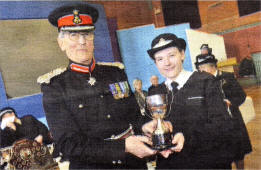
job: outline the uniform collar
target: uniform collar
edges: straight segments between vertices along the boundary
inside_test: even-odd
[[[85,73],[85,74],[90,73],[94,70],[95,66],[95,62],[94,58],[89,66],[85,66],[77,63],[71,62],[70,62],[69,66],[71,70],[76,72]]]
[[[184,70],[183,68],[182,70],[177,77],[175,81],[177,84],[178,82],[178,87],[176,88],[181,89],[190,77],[192,74],[192,72]],[[165,82],[165,85],[169,88],[167,89],[172,90],[172,88],[171,83],[174,81],[167,78]]]
[[[216,72],[214,74],[215,77],[219,76],[220,74],[218,70],[216,70]]]

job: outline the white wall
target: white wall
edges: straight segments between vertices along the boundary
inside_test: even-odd
[[[227,59],[227,57],[225,49],[224,40],[222,36],[198,31],[188,29],[186,30],[187,38],[187,43],[189,47],[190,51],[191,60],[192,62],[193,68],[195,71],[195,66],[194,64],[196,60],[196,57],[199,53],[200,55],[200,48],[202,44],[208,44],[211,49],[212,47],[212,52],[218,60],[219,61],[223,61]]]

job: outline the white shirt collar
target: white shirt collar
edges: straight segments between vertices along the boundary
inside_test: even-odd
[[[190,77],[191,76],[193,72],[187,71],[183,69],[179,74],[176,79],[175,82],[177,82],[179,84],[177,88],[180,89],[181,89]],[[167,89],[172,90],[172,88],[171,84],[173,81],[167,78],[165,82],[165,85],[169,88]]]
[[[218,75],[218,71],[217,69],[214,75],[216,78]]]

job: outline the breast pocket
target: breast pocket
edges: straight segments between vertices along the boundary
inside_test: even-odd
[[[201,96],[191,96],[193,97],[188,97],[186,100],[186,105],[194,105],[199,106],[204,105],[205,101],[205,97]]]

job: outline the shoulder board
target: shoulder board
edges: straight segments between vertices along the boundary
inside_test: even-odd
[[[100,65],[111,66],[117,67],[121,69],[124,69],[124,65],[122,63],[118,62],[99,62],[96,64]]]
[[[50,79],[56,76],[61,74],[62,73],[68,69],[65,67],[61,67],[59,68],[58,68],[54,70],[39,77],[38,76],[37,83],[41,84],[44,83],[50,84],[48,83],[50,83]]]

